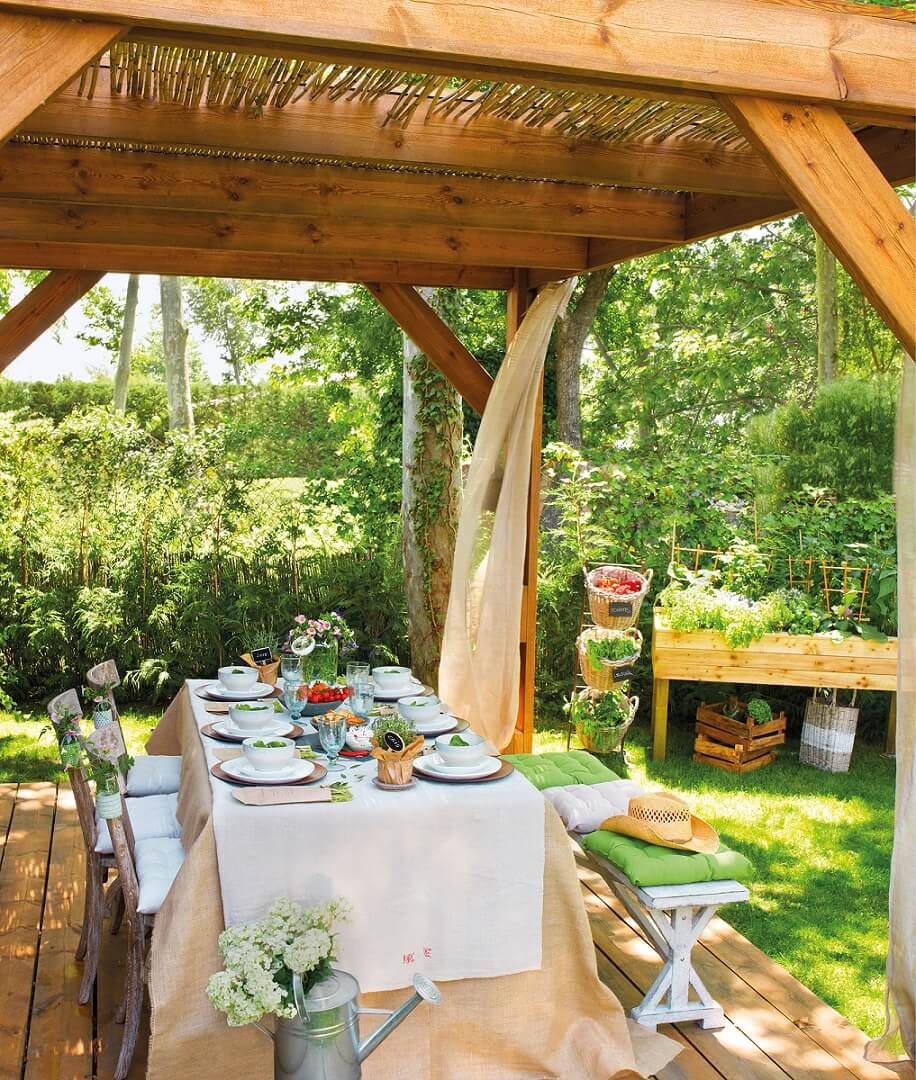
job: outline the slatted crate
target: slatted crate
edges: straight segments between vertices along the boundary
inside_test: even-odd
[[[725,702],[712,704],[701,704],[697,711],[696,737],[693,757],[694,761],[715,766],[733,772],[743,773],[755,770],[775,761],[774,747],[783,744],[786,738],[786,718],[784,713],[780,713],[767,723],[762,725],[738,721],[725,716],[722,712]]]

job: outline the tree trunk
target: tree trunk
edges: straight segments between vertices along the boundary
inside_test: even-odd
[[[193,434],[194,426],[189,374],[186,358],[186,350],[188,331],[182,316],[181,282],[179,278],[162,276],[160,280],[160,286],[163,332],[163,346],[169,422],[170,429],[184,428]]]
[[[460,508],[463,425],[461,397],[405,334],[403,345],[402,521],[402,545],[412,670],[424,682],[436,685],[446,611],[448,604],[456,533]],[[420,294],[442,314],[449,298],[444,290],[420,289]]]
[[[818,330],[818,383],[822,384],[832,381],[835,377],[836,355],[838,331],[837,278],[837,259],[817,232],[815,236],[816,271],[817,324]]]
[[[582,351],[608,284],[616,272],[616,267],[610,267],[590,273],[575,308],[568,309],[565,315],[557,321],[555,353],[557,408],[557,438],[561,441],[581,450],[580,391],[580,368]]]
[[[130,274],[128,280],[119,351],[119,357],[114,380],[113,397],[113,409],[115,413],[125,413],[127,401],[135,320],[138,300],[139,274]]]

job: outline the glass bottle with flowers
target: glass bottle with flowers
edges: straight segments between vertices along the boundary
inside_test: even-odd
[[[305,681],[311,682],[319,680],[330,683],[336,682],[340,657],[355,650],[355,637],[345,620],[337,611],[323,613],[316,620],[298,614],[295,618],[295,624],[288,636],[289,651],[302,657],[302,664]]]

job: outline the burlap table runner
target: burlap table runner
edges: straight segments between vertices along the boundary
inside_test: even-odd
[[[441,983],[442,1005],[415,1013],[364,1063],[365,1080],[514,1080],[520,1078],[560,1078],[564,1080],[627,1080],[657,1072],[678,1053],[679,1045],[627,1022],[617,998],[598,980],[592,942],[570,847],[560,819],[546,802],[542,970],[497,978]],[[178,810],[187,858],[156,920],[150,957],[149,988],[152,1016],[147,1076],[155,1080],[192,1076],[197,1080],[251,1080],[272,1077],[272,1047],[269,1039],[253,1027],[231,1029],[209,1003],[205,992],[208,976],[221,968],[216,942],[223,925],[215,842],[210,819],[211,793],[204,754],[186,687],[170,705],[146,747],[149,753],[184,755]],[[404,991],[363,995],[364,1006],[394,1009],[408,994]]]

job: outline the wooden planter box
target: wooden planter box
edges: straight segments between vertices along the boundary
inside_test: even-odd
[[[694,749],[694,761],[741,773],[760,768],[775,761],[775,755],[772,748],[785,742],[786,720],[785,714],[781,713],[766,724],[756,725],[750,722],[741,722],[725,716],[723,712],[724,703],[702,704],[697,709],[696,739]]]
[[[656,610],[651,650],[653,670],[653,757],[661,760],[665,753],[669,683],[670,679],[768,685],[789,685],[805,687],[836,687],[896,691],[898,643],[896,637],[884,642],[866,641],[855,636],[837,642],[827,635],[790,635],[783,633],[768,634],[746,648],[732,648],[720,633],[709,631],[674,631],[667,626],[662,615]]]

